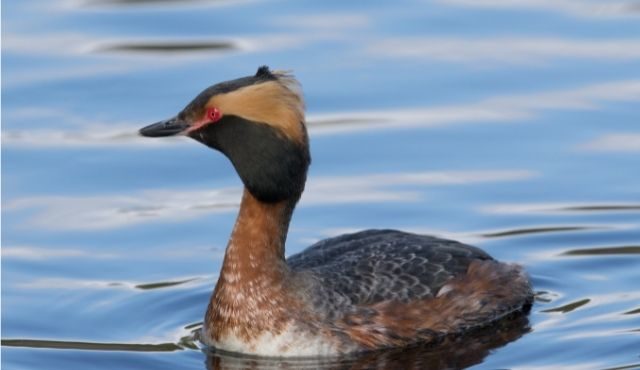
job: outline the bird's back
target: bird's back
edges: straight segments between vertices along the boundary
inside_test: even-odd
[[[530,305],[533,295],[528,278],[520,266],[498,262],[482,250],[455,241],[391,230],[368,230],[324,240],[289,258],[287,262],[293,273],[290,285],[311,312],[310,321],[303,323],[309,331],[324,331],[339,344],[340,352],[345,352],[406,345],[418,342],[435,342],[448,335],[453,335],[490,324],[515,311],[524,310]]]
[[[310,281],[305,288],[314,307],[329,317],[335,317],[351,306],[368,305],[386,301],[408,302],[435,296],[444,284],[454,277],[465,273],[473,260],[491,260],[491,257],[480,249],[450,240],[392,230],[367,230],[323,240],[288,258],[287,262],[292,270],[305,276],[305,280]]]

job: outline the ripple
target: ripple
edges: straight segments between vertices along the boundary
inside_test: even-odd
[[[437,369],[466,368],[483,362],[490,353],[530,332],[527,316],[519,315],[515,317],[508,318],[495,325],[476,330],[455,338],[447,338],[442,342],[435,345],[418,345],[402,348],[397,348],[353,354],[337,357],[303,358],[273,358],[242,355],[218,350],[212,348],[207,350],[207,369],[290,369]]]
[[[239,207],[241,202],[237,201],[235,202],[226,202],[228,203],[222,202],[218,203],[200,204],[193,205],[189,206],[189,209],[194,210],[220,210],[235,209]]]
[[[631,310],[624,313],[626,315],[631,315],[640,314],[640,308],[636,308],[636,309]]]
[[[516,122],[531,118],[548,110],[576,110],[595,109],[601,102],[611,102],[640,101],[640,80],[622,80],[561,90],[544,91],[538,93],[506,96],[502,95],[466,104],[436,106],[428,108],[421,107],[383,110],[351,111],[311,115],[307,116],[309,129],[313,135],[328,134],[340,134],[368,130],[393,130],[416,127],[434,127],[467,124],[484,124],[488,122]],[[180,138],[170,137],[159,140],[150,140],[140,137],[137,133],[138,124],[132,124],[117,126],[107,123],[96,125],[94,117],[74,117],[77,126],[83,126],[82,130],[67,131],[55,129],[23,130],[3,130],[1,139],[4,146],[43,148],[58,148],[67,149],[73,147],[94,148],[104,146],[118,146],[129,145],[139,148],[143,145],[148,148],[180,142]],[[215,50],[188,50],[162,51],[163,46],[174,42],[130,42],[104,45],[96,50],[116,47],[112,52],[145,53],[149,54],[166,53],[191,53]],[[275,49],[294,46],[298,40],[274,37],[263,37],[251,40],[237,41],[243,44],[232,44],[233,48],[254,51],[266,48]],[[22,48],[35,42],[31,40],[21,40],[20,44],[14,41],[13,48]],[[65,45],[46,40],[54,50],[60,50]],[[180,41],[175,41],[178,48],[188,46]],[[209,43],[206,41],[198,41],[194,44]]]
[[[344,118],[336,117],[334,118],[330,118],[310,120],[307,124],[308,128],[318,127],[340,127],[348,125],[368,125],[374,123],[380,123],[389,122],[389,120],[385,119],[370,117],[360,117]]]
[[[547,227],[529,228],[515,229],[497,232],[480,234],[482,237],[489,238],[494,238],[530,234],[544,233],[561,232],[569,231],[590,230],[599,229],[595,227],[577,226],[562,226],[560,227]]]
[[[171,287],[188,283],[197,280],[196,278],[191,278],[193,279],[188,279],[176,281],[169,281],[152,283],[142,284],[136,285],[135,288],[143,290],[147,290],[158,289],[162,288]]]
[[[610,255],[633,254],[640,254],[640,246],[617,246],[615,247],[589,248],[590,249],[575,249],[564,252],[560,255],[569,256],[575,256],[598,255]]]
[[[612,133],[597,138],[580,146],[580,148],[591,151],[604,152],[636,152],[640,151],[640,133]]]
[[[603,369],[604,370],[636,370],[640,368],[640,362],[632,364],[623,366],[612,367]],[[640,331],[640,329],[636,330],[634,331]]]
[[[423,38],[417,37],[409,38],[402,38],[386,38],[376,41],[366,48],[366,52],[371,55],[383,58],[438,61],[460,63],[477,63],[481,62],[497,64],[534,64],[556,59],[567,59],[572,58],[600,60],[640,60],[640,41],[636,39],[614,39],[600,40],[594,39],[530,37],[491,37],[485,38],[429,37]]]
[[[30,339],[2,339],[1,346],[14,347],[42,348],[53,349],[62,349],[110,351],[156,352],[171,352],[184,350],[184,348],[174,343],[147,344],[113,343],[83,342]]]
[[[493,325],[477,329],[460,336],[445,338],[435,346],[431,344],[369,352],[338,357],[298,358],[277,358],[250,356],[218,350],[214,348],[206,348],[208,369],[233,367],[234,368],[308,368],[319,369],[366,368],[373,366],[385,368],[426,368],[439,369],[450,368],[455,364],[457,369],[463,363],[465,367],[482,362],[492,351],[509,343],[530,332],[529,322],[526,315],[518,314],[502,319]],[[2,339],[2,346],[72,350],[143,352],[173,352],[187,350],[200,350],[197,344],[201,322],[188,326],[195,329],[188,334],[180,337],[176,343],[169,342],[159,343],[115,343],[26,339]]]
[[[167,41],[158,41],[154,42],[124,42],[96,47],[96,51],[103,52],[117,52],[140,53],[187,53],[191,52],[224,51],[230,51],[239,49],[238,45],[230,41],[175,41],[171,42]]]
[[[43,261],[43,260],[76,258],[89,259],[107,259],[118,258],[117,254],[107,253],[100,253],[90,252],[79,249],[73,249],[57,248],[53,247],[47,248],[27,246],[3,246],[0,251],[3,259],[17,259]]]
[[[559,295],[560,294],[547,291],[537,291],[535,294],[534,298],[536,302],[548,303],[552,303],[551,302],[559,297]]]
[[[119,6],[123,7],[128,6],[140,6],[144,5],[148,6],[167,5],[181,5],[203,3],[216,4],[234,2],[229,0],[83,0],[78,2],[80,6]]]
[[[84,3],[91,4],[117,4],[122,5],[154,3],[178,3],[187,2],[190,0],[182,0],[184,1],[178,0],[88,0]]]
[[[587,298],[586,299],[582,299],[565,305],[554,308],[543,310],[541,312],[549,313],[554,312],[568,313],[573,311],[587,304],[592,300]]]
[[[617,205],[613,204],[611,205],[595,205],[573,206],[565,207],[557,210],[561,211],[582,212],[584,211],[593,212],[621,211],[640,211],[640,205]]]
[[[608,2],[596,1],[553,0],[555,1],[537,0],[503,0],[499,1],[493,0],[436,0],[445,4],[468,7],[516,9],[521,8],[537,10],[543,10],[551,12],[557,12],[579,17],[608,18],[627,17],[634,16],[633,12],[640,12],[640,6],[636,0],[621,0]]]
[[[198,322],[194,323],[184,326],[184,329],[188,330],[191,329],[198,329],[202,327],[203,326],[203,322]]]
[[[175,222],[201,217],[208,214],[231,212],[236,210],[241,193],[241,188],[220,188],[218,189],[169,189],[137,192],[127,195],[122,194],[85,196],[51,196],[22,198],[7,202],[2,206],[5,212],[17,211],[25,209],[35,209],[36,211],[28,222],[32,225],[57,230],[92,230],[125,227],[140,223],[164,221]],[[456,186],[483,183],[507,182],[528,180],[538,174],[525,170],[494,170],[476,171],[435,171],[362,174],[355,176],[336,176],[316,177],[308,183],[301,201],[302,206],[368,203],[403,202],[411,202],[421,199],[425,186]],[[404,189],[408,186],[417,186],[420,190]]]
[[[633,212],[640,211],[640,204],[616,203],[588,204],[582,204],[578,203],[574,204],[566,203],[515,203],[513,204],[499,204],[483,207],[481,210],[487,213],[500,214],[521,214],[544,213],[562,213],[566,212],[581,213],[593,213],[597,212],[606,213]]]
[[[194,277],[179,280],[145,283],[122,281],[84,280],[60,278],[43,278],[32,281],[24,281],[16,285],[22,289],[67,289],[69,290],[84,289],[92,290],[105,289],[151,290],[172,287],[204,279],[201,277]]]

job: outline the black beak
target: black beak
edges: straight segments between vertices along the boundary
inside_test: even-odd
[[[145,127],[139,130],[139,134],[143,136],[150,137],[158,137],[171,136],[179,134],[184,132],[190,127],[188,123],[176,117],[170,119],[158,122]]]

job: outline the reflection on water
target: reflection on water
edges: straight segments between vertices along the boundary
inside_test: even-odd
[[[547,1],[543,0],[505,0],[501,1],[489,0],[438,0],[439,2],[466,7],[479,7],[503,9],[521,9],[542,10],[550,12],[558,12],[581,17],[607,18],[628,17],[637,17],[638,15],[633,13],[640,10],[640,4],[635,0],[621,0],[614,2],[603,2],[595,0],[586,0],[582,1],[566,0]]]
[[[519,315],[515,317],[503,320],[497,325],[479,330],[461,337],[448,339],[441,343],[434,346],[417,346],[406,348],[385,350],[338,358],[314,359],[274,359],[242,356],[235,354],[212,350],[207,355],[207,369],[242,369],[253,368],[257,369],[278,368],[307,369],[368,369],[372,368],[383,369],[462,369],[480,363],[494,350],[516,340],[530,331],[526,316]]]
[[[374,55],[390,58],[405,58],[430,60],[437,59],[462,63],[473,63],[484,62],[504,64],[538,64],[555,58],[587,57],[595,59],[640,59],[640,40],[583,40],[551,38],[513,38],[499,37],[487,39],[472,39],[438,38],[419,39],[411,38],[384,40],[377,44],[372,46],[368,52]]]
[[[578,301],[567,304],[562,306],[544,310],[540,311],[548,313],[553,312],[567,313],[587,304],[592,300],[588,299],[583,299]]]
[[[567,251],[563,253],[563,255],[570,256],[577,256],[600,255],[609,255],[632,254],[640,254],[640,246],[620,246],[616,247],[591,248],[587,249],[576,249]]]
[[[589,151],[604,152],[636,152],[640,151],[640,134],[636,133],[613,133],[604,135],[582,145],[581,148]]]
[[[147,191],[126,198],[120,195],[95,197],[40,197],[20,199],[5,204],[5,212],[20,211],[27,209],[36,210],[35,214],[27,223],[36,227],[75,230],[86,230],[125,227],[129,227],[137,223],[156,222],[160,220],[186,220],[204,216],[210,213],[228,213],[238,209],[241,192],[241,188],[209,189],[180,189]],[[536,176],[532,172],[520,170],[493,171],[458,171],[409,173],[365,174],[358,176],[324,177],[314,178],[309,181],[301,201],[301,206],[315,206],[333,204],[404,202],[418,201],[422,198],[421,191],[427,186],[460,185],[521,181]],[[410,186],[418,188],[410,191]]]
[[[155,283],[141,284],[134,286],[138,289],[148,290],[153,289],[157,289],[175,286],[183,284],[193,281],[197,279],[184,279],[186,280],[175,281],[157,282]]]
[[[91,253],[81,249],[45,248],[41,247],[19,246],[11,246],[4,244],[0,251],[3,259],[49,260],[58,259],[66,259],[66,260],[75,258],[86,259],[110,259],[119,257],[113,253]]]
[[[113,5],[117,6],[138,5],[153,5],[176,4],[174,5],[183,4],[181,5],[192,3],[223,3],[231,0],[77,0],[80,4],[85,6],[98,5]]]
[[[631,203],[623,204],[565,204],[541,203],[537,204],[529,203],[524,204],[499,204],[483,207],[483,211],[490,213],[515,214],[556,213],[566,212],[585,213],[595,213],[599,212],[603,213],[632,212],[640,211],[640,205]]]
[[[501,320],[494,325],[469,332],[462,336],[446,338],[437,344],[422,345],[363,353],[340,357],[284,359],[248,356],[217,350],[213,348],[205,348],[207,369],[284,368],[307,369],[364,369],[372,367],[386,369],[440,369],[463,368],[482,362],[490,352],[519,338],[530,331],[529,322],[526,315],[516,314]],[[171,352],[185,350],[200,350],[196,343],[201,323],[189,325],[184,329],[194,329],[191,335],[184,336],[176,343],[143,344],[129,343],[104,343],[23,339],[2,339],[2,346],[10,347],[41,348],[63,350],[120,351],[135,352]]]
[[[640,205],[627,204],[625,205],[594,205],[572,206],[567,206],[559,210],[580,212],[585,211],[590,212],[625,211],[640,211]]]
[[[623,313],[626,315],[640,314],[640,308],[638,308],[633,310]]]
[[[640,81],[633,80],[611,83],[592,85],[569,90],[562,90],[536,94],[497,96],[477,102],[463,105],[448,105],[440,107],[379,110],[370,110],[362,112],[344,112],[310,115],[307,120],[311,135],[343,134],[356,133],[361,131],[382,130],[418,127],[430,127],[451,126],[465,124],[485,124],[499,122],[508,122],[515,123],[550,110],[588,110],[603,102],[640,102]],[[62,130],[58,129],[18,130],[13,129],[3,132],[2,143],[9,146],[40,148],[59,148],[108,146],[115,145],[120,146],[151,147],[181,142],[178,138],[168,138],[158,141],[145,140],[136,133],[140,122],[125,127],[97,126],[93,119],[85,118],[83,123],[84,129]],[[135,52],[189,52],[203,49],[178,50],[208,43],[182,43],[172,44],[164,41],[163,43],[124,43],[105,47],[126,52],[128,48],[138,48]],[[625,134],[624,139],[616,139],[616,142],[626,140],[626,144],[617,146],[616,148],[637,147],[637,136]],[[600,144],[586,143],[581,147],[606,150]],[[165,111],[164,115],[173,115],[174,111]],[[220,48],[226,50],[236,47],[230,44],[229,48]]]
[[[46,340],[12,339],[2,339],[2,346],[17,347],[56,349],[92,350],[103,351],[124,351],[147,352],[170,352],[183,349],[174,343],[150,344],[137,344],[115,343],[101,343],[79,342],[56,341]]]
[[[366,7],[343,1],[320,2],[219,0],[67,0],[56,2],[27,0],[2,2],[2,369],[138,369],[269,368],[580,368],[637,369],[640,303],[640,200],[638,167],[640,106],[640,7],[637,1],[433,0],[404,3],[372,1]],[[173,115],[199,90],[218,81],[250,74],[263,63],[275,69],[293,69],[304,87],[313,162],[306,190],[289,232],[288,255],[326,236],[373,227],[432,233],[478,245],[500,260],[524,264],[538,293],[528,323],[514,321],[432,348],[414,347],[336,359],[289,360],[256,358],[200,349],[196,336],[218,274],[241,190],[228,162],[185,139],[143,140],[136,134],[140,126]]]
[[[518,235],[529,234],[544,233],[555,232],[570,231],[585,230],[596,229],[592,227],[572,226],[558,226],[556,227],[547,227],[531,228],[519,229],[503,231],[499,232],[487,233],[482,234],[483,237],[489,238],[493,238]]]
[[[196,42],[182,41],[177,42],[131,42],[127,43],[125,42],[109,45],[104,45],[96,49],[99,51],[132,53],[182,53],[208,51],[227,51],[236,49],[237,47],[234,43],[225,41],[211,41],[207,42],[203,41]]]

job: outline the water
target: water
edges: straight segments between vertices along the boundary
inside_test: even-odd
[[[121,0],[51,1],[4,1],[2,27],[2,369],[196,369],[223,367],[425,367],[613,369],[640,368],[640,73],[640,4],[636,1],[514,1],[458,0],[350,3],[339,1],[310,2]],[[203,88],[215,82],[251,74],[261,65],[294,70],[305,88],[313,161],[306,193],[293,219],[287,253],[293,253],[321,238],[361,228],[390,227],[453,238],[483,247],[498,259],[523,263],[531,275],[538,296],[528,319],[439,350],[416,348],[356,358],[286,362],[241,357],[200,349],[191,332],[200,325],[237,208],[241,185],[226,158],[186,139],[146,140],[135,136],[139,127],[173,115]]]

